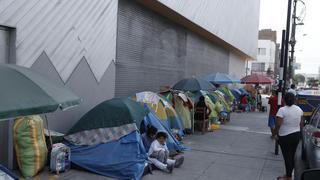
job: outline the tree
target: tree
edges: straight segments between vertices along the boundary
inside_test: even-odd
[[[318,87],[319,83],[319,80],[314,78],[309,78],[307,82],[308,86],[313,87]]]
[[[304,83],[305,81],[305,76],[304,76],[301,74],[296,74],[293,79],[295,84]]]

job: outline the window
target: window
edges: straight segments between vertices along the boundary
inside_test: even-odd
[[[266,55],[266,48],[258,48],[258,55]]]
[[[252,63],[252,69],[251,67],[252,71],[259,72],[264,72],[265,70],[265,63]]]

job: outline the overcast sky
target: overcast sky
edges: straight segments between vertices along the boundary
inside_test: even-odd
[[[297,73],[301,73],[314,74],[318,73],[318,69],[320,65],[320,14],[320,0],[304,0],[307,6],[306,11],[306,16],[304,22],[305,25],[297,27],[297,34],[296,38],[297,42],[296,47],[296,57],[298,62],[302,64],[301,70],[298,70]],[[286,23],[286,19],[288,0],[261,0],[260,9],[260,29],[270,28],[277,31],[277,41],[280,42],[281,40],[281,33],[282,29],[285,29]],[[302,5],[300,4],[300,8],[298,8],[297,13],[300,14]]]

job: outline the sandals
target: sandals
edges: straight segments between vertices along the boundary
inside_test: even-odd
[[[279,176],[278,178],[277,176],[277,180],[292,180],[292,177],[283,176]]]
[[[276,180],[287,180],[287,176],[280,176],[276,178],[278,179]]]

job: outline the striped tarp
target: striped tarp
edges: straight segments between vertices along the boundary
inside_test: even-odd
[[[47,148],[44,135],[44,130],[43,121],[40,116],[29,116],[21,117],[16,119],[13,127],[14,133],[14,142],[17,160],[19,168],[21,172],[24,177],[31,177],[37,174],[44,166],[46,162],[47,158]]]
[[[115,141],[128,134],[129,134],[134,131],[138,130],[138,129],[135,123],[130,123],[132,124],[127,124],[120,126],[116,127],[102,128],[87,130],[75,133],[64,137],[66,140],[75,145],[95,145],[112,141]]]

